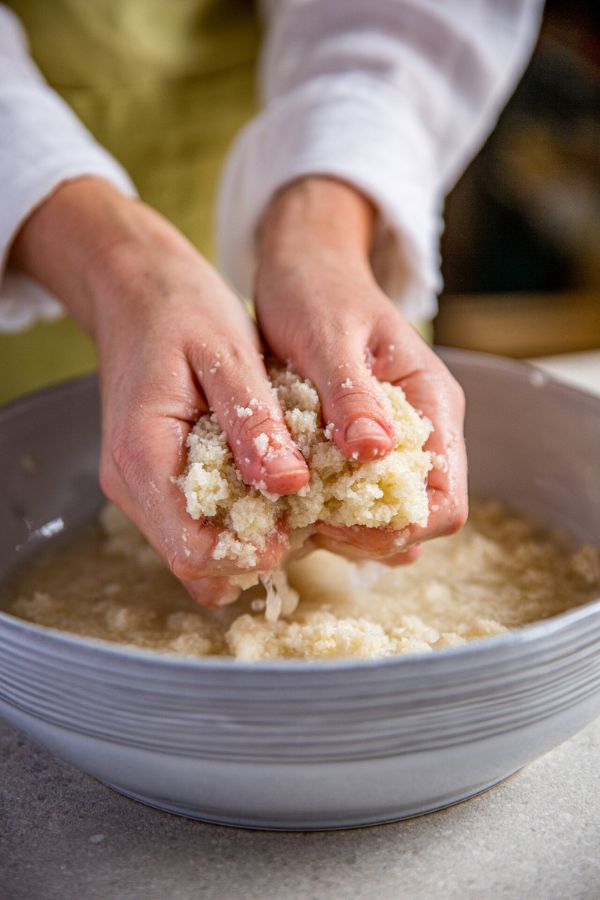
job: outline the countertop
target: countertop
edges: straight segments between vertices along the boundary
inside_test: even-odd
[[[404,900],[497,900],[600,900],[600,724],[598,720],[569,741],[487,793],[452,808],[410,821],[345,832],[294,834],[245,831],[197,823],[164,814],[125,799],[42,750],[0,722],[0,900],[195,900],[201,898],[236,900]],[[536,361],[547,371],[600,393],[600,352]]]
[[[487,793],[452,808],[417,819],[355,831],[305,834],[254,832],[196,823],[155,811],[121,797],[41,750],[5,726],[0,724],[0,897],[4,900],[250,900],[406,900],[591,900],[600,897],[600,724],[599,720],[583,732]]]

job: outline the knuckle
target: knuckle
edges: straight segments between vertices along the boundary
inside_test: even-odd
[[[371,391],[364,385],[354,380],[348,376],[346,380],[337,382],[332,388],[331,395],[331,400],[334,405],[348,407],[365,406],[370,408],[377,405]]]
[[[237,343],[233,343],[230,338],[215,337],[211,341],[211,346],[204,348],[202,355],[204,376],[216,376],[220,374],[239,383],[244,381],[240,374],[248,370],[248,362],[258,353],[258,348],[251,343],[241,340]]]
[[[374,329],[374,333],[377,343],[377,349],[381,352],[390,348],[390,344],[394,344],[394,349],[398,349],[399,344],[395,341],[394,336],[402,337],[406,331],[406,322],[404,318],[397,308],[389,302],[388,298],[384,296],[379,307],[379,314]]]
[[[250,444],[252,452],[258,451],[261,456],[260,448],[257,444],[259,436],[266,435],[269,440],[275,436],[280,439],[286,439],[287,435],[283,423],[275,418],[270,411],[257,409],[252,416],[234,418],[231,431],[234,442],[234,450],[242,445],[247,448]]]
[[[346,380],[338,380],[331,388],[326,406],[337,413],[336,419],[347,419],[364,415],[382,421],[387,421],[387,415],[373,390],[373,386],[361,379],[348,376]]]
[[[368,339],[368,325],[346,310],[342,315],[334,316],[330,313],[325,316],[313,316],[302,321],[302,326],[296,329],[294,334],[290,336],[290,358],[302,369],[308,371],[313,368],[315,360],[328,361],[330,370],[341,372],[345,368],[350,369],[347,362],[362,359],[362,350]],[[336,368],[333,364],[336,359],[341,364]]]
[[[326,359],[339,344],[339,337],[340,331],[332,328],[332,323],[317,316],[312,316],[303,320],[301,328],[296,328],[290,336],[290,349],[294,357],[301,360],[306,357],[308,348],[313,348],[323,355],[327,354]]]

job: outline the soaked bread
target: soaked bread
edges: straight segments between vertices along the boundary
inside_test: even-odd
[[[574,551],[555,535],[495,502],[474,502],[468,523],[460,533],[426,544],[421,559],[413,565],[392,569],[373,562],[357,564],[321,550],[286,565],[287,578],[301,599],[297,608],[272,620],[266,619],[264,590],[259,586],[245,592],[239,602],[220,610],[201,610],[164,566],[132,524],[110,506],[99,522],[83,530],[70,544],[33,562],[5,591],[1,606],[11,613],[41,625],[145,649],[191,656],[227,656],[255,662],[282,659],[333,660],[346,657],[373,658],[447,647],[505,632],[549,617],[597,598],[600,593],[600,552],[588,546]]]

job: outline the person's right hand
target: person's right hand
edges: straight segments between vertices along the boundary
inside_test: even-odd
[[[103,491],[130,517],[199,603],[214,606],[233,600],[240,591],[229,584],[228,577],[243,572],[235,563],[211,558],[219,532],[215,525],[193,521],[186,512],[183,494],[173,480],[185,467],[185,440],[198,415],[212,409],[226,434],[238,468],[246,484],[263,481],[268,492],[283,494],[297,491],[308,482],[309,474],[304,458],[293,443],[267,379],[255,327],[240,302],[209,265],[173,226],[144,205],[124,197],[100,179],[86,178],[62,185],[24,224],[13,247],[12,260],[47,286],[94,338],[98,352],[102,405],[102,446],[100,476]],[[280,531],[258,558],[256,571],[266,571],[278,564],[288,548],[286,535]],[[287,449],[287,453],[263,459],[253,440],[261,432],[269,434],[271,445]],[[235,406],[246,406],[252,397],[260,403],[253,417],[238,417]]]

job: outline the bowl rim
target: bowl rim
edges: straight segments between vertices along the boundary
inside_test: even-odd
[[[335,673],[361,670],[428,667],[433,671],[447,663],[451,666],[454,661],[462,661],[468,665],[491,664],[506,651],[526,650],[533,645],[543,646],[545,640],[560,634],[570,628],[580,626],[589,620],[600,619],[600,595],[597,599],[554,616],[496,635],[472,640],[457,646],[365,659],[361,658],[343,657],[324,660],[288,659],[251,662],[225,656],[186,656],[166,651],[147,649],[84,635],[79,635],[31,622],[0,610],[0,644],[3,627],[7,626],[20,637],[34,636],[38,641],[47,642],[57,648],[89,651],[94,655],[115,657],[126,663],[163,664],[173,669],[244,673],[284,672],[289,673]]]
[[[131,663],[138,662],[144,665],[161,663],[173,669],[226,671],[249,674],[276,672],[297,673],[335,673],[359,670],[422,667],[428,662],[432,670],[458,659],[474,663],[487,656],[490,662],[504,651],[523,649],[595,618],[600,612],[600,595],[596,599],[556,615],[501,634],[472,640],[462,645],[368,659],[354,658],[335,658],[327,660],[290,659],[253,662],[222,656],[188,657],[160,650],[151,650],[84,635],[80,635],[33,623],[0,609],[0,642],[4,626],[21,637],[28,634],[59,647],[86,650],[92,654],[112,656]],[[436,346],[435,351],[445,360],[470,360],[475,366],[500,370],[516,376],[525,376],[530,383],[532,374],[536,376],[535,389],[550,389],[555,393],[574,398],[600,411],[600,396],[556,379],[527,360],[514,359],[483,352]],[[91,372],[31,391],[0,407],[0,422],[20,412],[40,399],[80,390],[97,383],[97,372]]]

